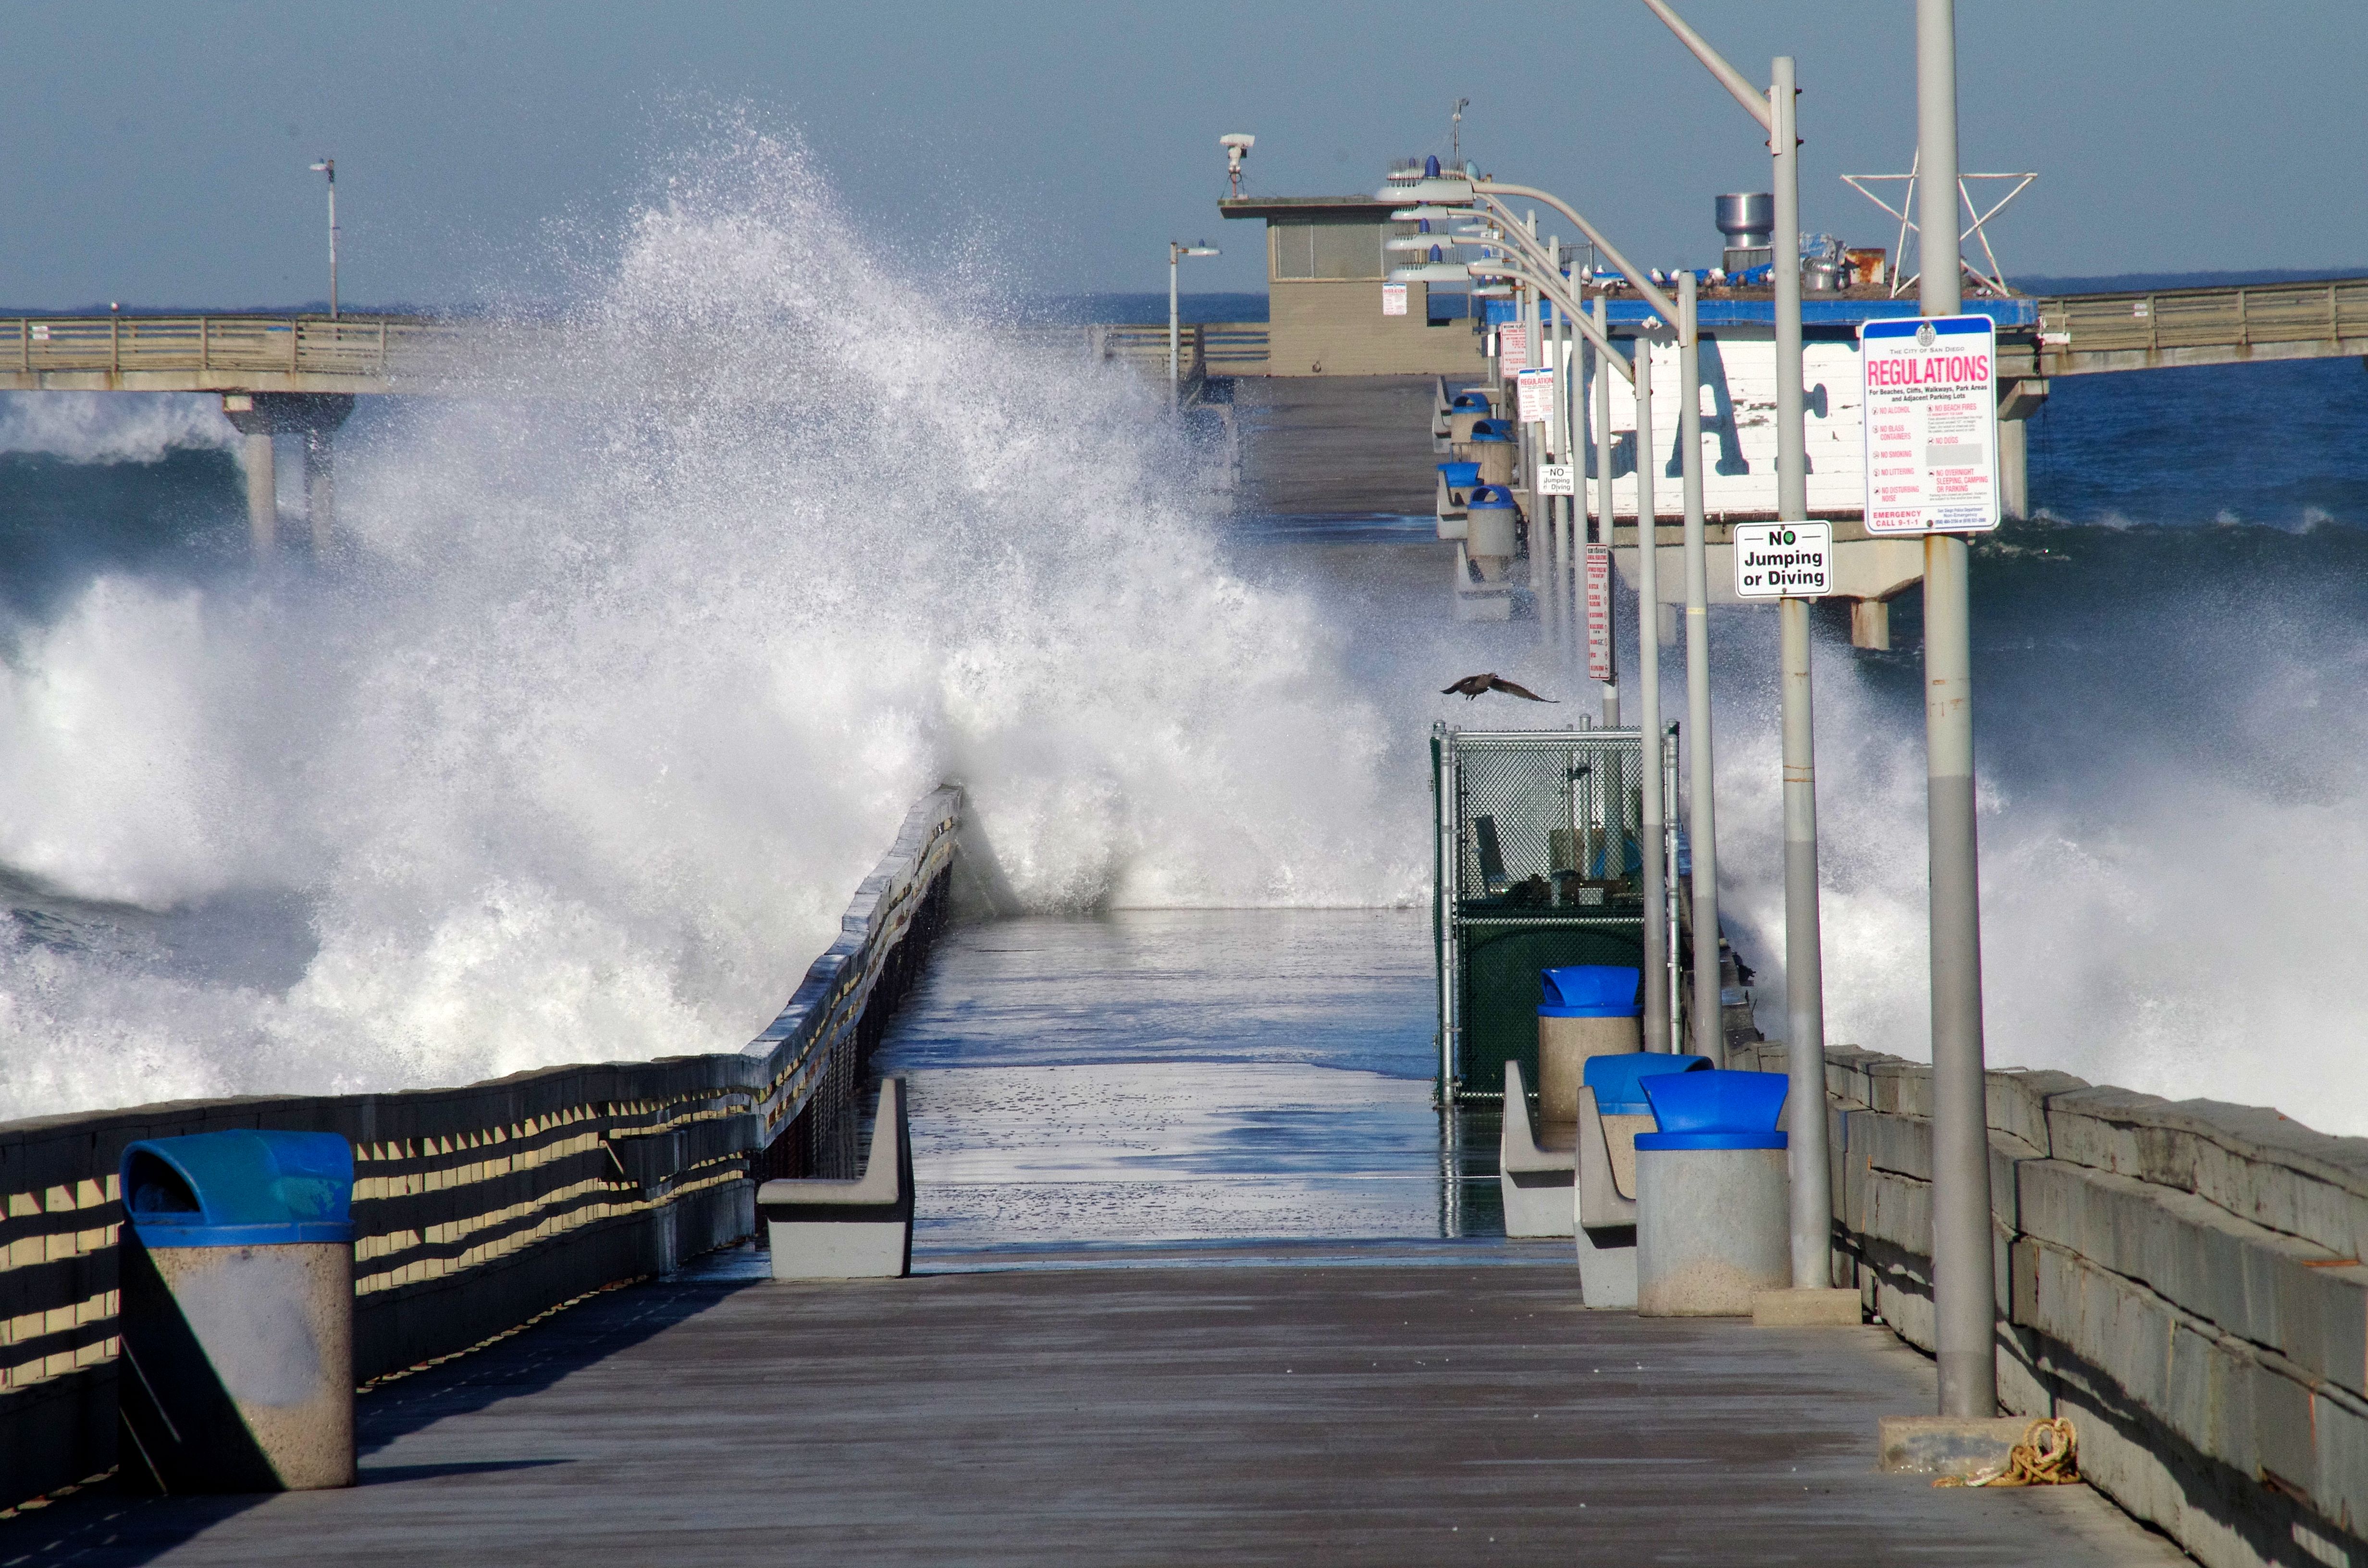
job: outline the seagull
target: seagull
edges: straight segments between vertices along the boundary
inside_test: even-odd
[[[1556,700],[1539,697],[1531,691],[1492,672],[1465,677],[1442,689],[1441,695],[1461,694],[1469,700],[1493,690],[1537,702],[1553,702]]]

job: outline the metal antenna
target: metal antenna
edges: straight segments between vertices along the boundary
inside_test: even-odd
[[[1458,97],[1452,110],[1451,168],[1461,170],[1462,165],[1460,154],[1460,125],[1463,111],[1470,102],[1469,97]]]

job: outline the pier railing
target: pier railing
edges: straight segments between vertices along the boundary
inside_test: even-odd
[[[495,325],[403,316],[222,315],[152,316],[112,314],[102,317],[25,317],[0,321],[0,370],[13,371],[12,384],[30,387],[56,375],[101,375],[146,381],[166,376],[188,378],[196,391],[211,381],[264,376],[324,377],[363,381],[440,381],[466,374],[488,340],[510,331]]]
[[[2040,301],[2039,370],[2043,373],[2066,374],[2168,364],[2355,352],[2351,345],[2368,337],[2368,278],[2353,278],[2049,298]]]
[[[472,1345],[587,1290],[675,1266],[753,1232],[755,1182],[768,1175],[852,1175],[857,1155],[859,1092],[867,1056],[946,909],[962,794],[948,787],[919,801],[842,918],[841,932],[770,1027],[739,1052],[537,1070],[461,1088],[336,1096],[256,1096],[46,1118],[0,1127],[0,1507],[103,1471],[115,1462],[118,1165],[123,1147],[137,1140],[238,1128],[337,1132],[356,1148],[356,1374],[365,1381]]]
[[[2172,1102],[2050,1072],[2004,1071],[1987,1074],[2000,1402],[2011,1415],[2072,1418],[2082,1476],[2212,1568],[2272,1563],[2368,1562],[2368,1139],[2317,1134],[2271,1110],[2199,1100]],[[1935,1345],[1931,1279],[1931,1067],[1846,1046],[1827,1051],[1836,1240],[1834,1284],[1852,1286],[1898,1336],[1930,1353]],[[1783,1072],[1783,1045],[1745,1047],[1736,1065]]]

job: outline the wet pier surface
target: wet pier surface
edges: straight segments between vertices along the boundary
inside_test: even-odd
[[[2171,1563],[2186,1560],[2084,1488],[1968,1493],[1873,1471],[1876,1418],[1933,1407],[1931,1366],[1880,1328],[1783,1331],[1580,1311],[1568,1243],[1508,1244],[1496,1209],[1494,1119],[1443,1117],[1430,1106],[1429,925],[1420,913],[1217,912],[1016,922],[950,932],[876,1058],[911,1082],[920,1209],[912,1280],[777,1286],[753,1249],[723,1254],[666,1280],[606,1292],[491,1347],[385,1385],[359,1401],[362,1483],[351,1491],[256,1498],[131,1499],[101,1486],[0,1526],[0,1563],[784,1562],[1512,1562]]]
[[[73,1500],[0,1535],[0,1559],[56,1563],[590,1562],[1467,1562],[2167,1564],[2185,1560],[2083,1488],[1945,1492],[1871,1468],[1875,1416],[1930,1405],[1930,1368],[1880,1329],[1780,1331],[1579,1312],[1560,1265],[1496,1267],[1390,1265],[1317,1248],[1251,1267],[1203,1253],[1200,1267],[1019,1269],[830,1287],[680,1279],[598,1297],[511,1341],[388,1387],[363,1402],[363,1484],[349,1492],[218,1500]]]

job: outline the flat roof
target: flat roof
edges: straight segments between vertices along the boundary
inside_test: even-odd
[[[1221,215],[1226,219],[1300,219],[1319,218],[1381,222],[1389,221],[1390,213],[1409,205],[1409,199],[1379,199],[1369,195],[1320,197],[1221,199],[1218,203]]]

